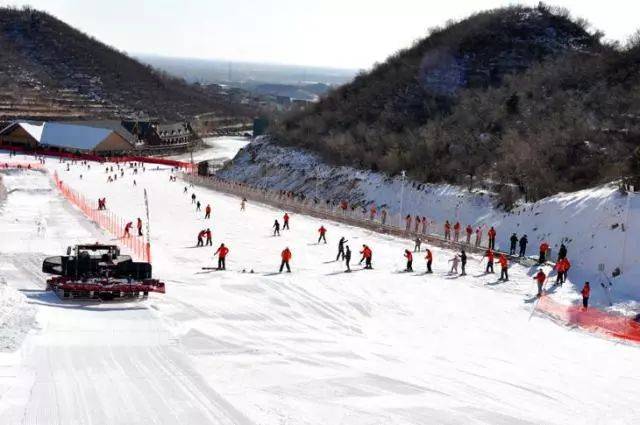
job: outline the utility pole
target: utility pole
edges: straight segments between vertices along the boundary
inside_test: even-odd
[[[403,200],[404,184],[405,180],[406,172],[407,171],[403,170],[401,172],[401,183],[400,202],[399,221],[399,225],[400,229],[402,229],[403,209]]]

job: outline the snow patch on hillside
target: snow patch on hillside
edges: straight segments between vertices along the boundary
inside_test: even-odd
[[[326,164],[315,154],[274,144],[265,138],[259,138],[239,151],[238,155],[216,174],[220,177],[270,189],[300,192],[323,199],[338,200],[346,199],[350,202],[387,208],[390,213],[400,212],[400,194],[403,193],[402,213],[429,217],[439,232],[445,220],[478,226],[494,226],[498,231],[497,248],[508,250],[510,233],[527,234],[529,240],[528,255],[536,255],[539,244],[543,241],[550,243],[554,257],[562,241],[567,245],[572,266],[572,280],[580,285],[586,279],[599,288],[593,297],[603,302],[608,295],[599,287],[601,282],[606,283],[606,277],[598,271],[598,265],[603,263],[609,279],[612,270],[619,268],[623,273],[613,280],[613,301],[627,306],[628,302],[640,300],[640,229],[635,223],[640,223],[638,195],[621,193],[614,183],[572,193],[561,193],[533,203],[523,203],[509,213],[497,208],[494,194],[479,190],[472,192],[456,186],[445,184],[425,184],[408,180],[403,185],[402,178],[343,166],[333,167]]]
[[[32,327],[34,323],[35,310],[32,306],[28,304],[25,296],[16,290],[7,286],[5,280],[2,276],[2,265],[0,265],[0,352],[7,352],[12,351],[19,347],[25,335]]]

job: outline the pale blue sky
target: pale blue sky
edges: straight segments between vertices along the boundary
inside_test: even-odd
[[[539,1],[460,0],[206,0],[0,0],[0,5],[29,5],[46,11],[102,41],[126,52],[230,60],[328,66],[347,68],[366,68],[425,35],[427,28],[444,24],[449,19],[459,19],[479,10],[515,3],[535,4]],[[573,15],[587,19],[596,28],[605,32],[607,38],[623,41],[640,27],[638,1],[559,0],[549,4],[567,7]]]

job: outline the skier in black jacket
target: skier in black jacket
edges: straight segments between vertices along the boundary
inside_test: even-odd
[[[336,259],[337,262],[340,258],[344,261],[345,257],[344,244],[349,240],[347,240],[343,237],[341,237],[338,244],[338,253]]]
[[[516,251],[516,246],[518,242],[518,238],[516,234],[517,233],[513,233],[510,238],[510,255],[515,255]]]
[[[526,248],[528,242],[527,235],[524,235],[524,236],[520,238],[519,243],[520,250],[519,255],[519,257],[523,257],[525,256]]]

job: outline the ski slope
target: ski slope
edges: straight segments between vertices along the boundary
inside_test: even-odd
[[[413,273],[404,273],[403,249],[414,247],[409,241],[299,215],[291,216],[291,230],[272,237],[271,224],[284,213],[267,206],[250,204],[241,213],[239,199],[196,187],[183,194],[184,181],[169,182],[170,170],[152,166],[135,176],[131,174],[107,184],[104,166],[70,166],[50,160],[45,164],[70,186],[92,198],[107,197],[107,208],[131,220],[144,216],[143,188],[148,191],[154,274],[167,283],[167,295],[153,295],[145,302],[89,305],[60,301],[42,290],[42,278],[37,270],[44,254],[57,255],[72,243],[115,239],[82,218],[81,214],[53,192],[46,174],[28,171],[4,176],[9,198],[0,211],[2,264],[0,271],[10,289],[22,291],[37,320],[18,352],[1,354],[0,415],[12,424],[248,423],[271,424],[628,424],[640,422],[640,394],[639,347],[567,328],[538,315],[529,320],[535,288],[529,269],[513,265],[509,283],[497,283],[497,275],[484,275],[480,259],[470,257],[465,278],[446,274],[453,252],[435,248],[434,275],[423,275],[424,261],[416,254]],[[335,262],[337,239],[344,234],[354,252],[353,273],[345,275],[343,264]],[[222,241],[231,248],[225,273],[200,269],[214,264],[213,252]],[[357,252],[364,242],[373,249],[373,271],[360,270]],[[213,232],[213,248],[195,248],[197,231],[209,226]],[[276,273],[283,247],[293,250],[292,273]],[[189,200],[192,192],[214,209],[209,221]],[[39,215],[47,218],[47,234],[36,236],[34,222]],[[566,301],[576,295],[569,284],[552,295]],[[327,227],[329,244],[316,245],[320,225]]]

